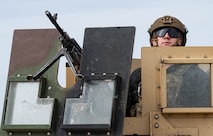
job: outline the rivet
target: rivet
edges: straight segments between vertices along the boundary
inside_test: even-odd
[[[68,136],[71,136],[73,134],[70,132],[68,132]]]
[[[49,85],[48,90],[51,90],[53,88],[50,86]]]
[[[160,71],[160,68],[158,67],[155,68],[157,69],[155,70]]]
[[[51,133],[49,132],[47,132],[47,136],[50,136]]]
[[[11,136],[14,134],[11,132],[9,132],[8,135]]]
[[[110,134],[110,132],[107,132],[107,135],[109,136]]]
[[[87,132],[87,135],[91,135],[91,132]]]
[[[188,55],[186,55],[186,58],[190,58],[190,56]]]
[[[157,123],[155,123],[154,126],[155,128],[159,128],[159,124]]]
[[[31,136],[32,134],[32,132],[28,132],[28,135]]]
[[[157,115],[156,113],[154,116],[155,119],[158,119],[159,117],[158,113]]]

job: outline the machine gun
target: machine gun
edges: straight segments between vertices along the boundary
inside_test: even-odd
[[[82,78],[83,76],[77,72],[80,65],[81,54],[82,50],[80,46],[78,44],[74,39],[69,37],[69,35],[65,32],[63,30],[58,24],[56,21],[57,17],[57,14],[54,14],[53,17],[49,11],[45,11],[45,13],[50,20],[54,25],[61,35],[59,38],[60,42],[62,43],[62,47],[60,51],[48,62],[34,75],[28,75],[27,78],[29,80],[35,80],[41,77],[41,75],[49,69],[61,56],[65,56],[71,69],[75,76],[75,77],[79,78],[78,77]]]

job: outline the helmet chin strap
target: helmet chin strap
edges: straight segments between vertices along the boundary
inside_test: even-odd
[[[158,44],[158,39],[156,38],[155,37],[156,46],[160,46]]]

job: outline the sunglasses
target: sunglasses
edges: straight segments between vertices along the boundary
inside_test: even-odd
[[[155,32],[157,37],[164,37],[167,32],[168,32],[168,33],[171,38],[179,38],[180,31],[174,28],[169,28],[171,27],[167,28],[164,28],[160,29]]]

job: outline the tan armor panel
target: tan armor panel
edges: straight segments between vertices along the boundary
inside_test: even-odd
[[[124,126],[123,135],[131,135],[135,134],[142,135],[150,135],[154,136],[161,135],[179,135],[202,136],[207,136],[213,133],[212,128],[213,115],[212,100],[212,79],[213,47],[174,47],[170,48],[150,47],[143,47],[142,50],[142,58],[141,62],[142,66],[142,117],[126,117]],[[184,72],[188,70],[188,74],[191,76],[189,81],[194,81],[194,76],[199,83],[188,83],[188,88],[184,83],[186,82],[182,82],[176,87],[183,87],[183,83],[185,88],[182,89],[178,88],[182,91],[176,93],[177,97],[173,97],[174,99],[179,98],[175,101],[175,105],[170,107],[169,104],[173,102],[169,98],[170,94],[172,96],[169,91],[175,90],[167,88],[172,85],[169,81],[169,74],[168,70],[171,66],[187,66],[187,68],[183,69]],[[208,79],[198,75],[198,71],[194,72],[191,66],[195,67],[201,71],[201,73],[207,74]],[[187,74],[182,74],[182,73],[178,75],[185,79]],[[202,88],[199,92],[195,88]],[[176,81],[177,85],[180,81]],[[204,94],[199,94],[201,91]],[[202,86],[207,87],[203,89]],[[179,67],[176,69],[181,70]],[[203,105],[200,103],[204,103]]]

